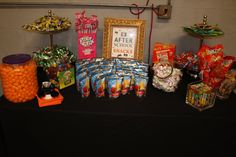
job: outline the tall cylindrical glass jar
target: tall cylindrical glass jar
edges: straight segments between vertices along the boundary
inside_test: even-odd
[[[15,55],[10,55],[5,57],[2,59],[2,63],[0,66],[0,75],[2,82],[3,94],[5,98],[12,102],[17,103],[25,102],[34,99],[37,93],[38,89],[37,72],[37,68],[36,64],[32,59],[30,55],[26,54],[13,54]]]

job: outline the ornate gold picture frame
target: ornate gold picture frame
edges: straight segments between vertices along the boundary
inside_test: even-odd
[[[103,45],[103,57],[106,58],[121,58],[132,59],[143,60],[144,48],[145,23],[145,20],[129,19],[128,19],[106,18],[104,20]]]

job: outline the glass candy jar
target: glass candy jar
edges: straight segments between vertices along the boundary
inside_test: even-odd
[[[0,75],[2,82],[3,94],[5,98],[12,102],[17,103],[25,102],[34,99],[38,91],[37,71],[37,67],[35,62],[31,59],[31,56],[27,54],[14,54],[5,57],[2,59],[2,63],[0,66]]]

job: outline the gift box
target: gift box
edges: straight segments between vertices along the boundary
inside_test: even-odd
[[[64,88],[72,85],[75,84],[75,69],[73,65],[74,64],[60,64],[55,67],[51,67],[46,70],[46,72],[49,78],[49,81],[53,84],[59,89],[63,89]]]
[[[52,97],[51,99],[47,99],[43,97],[39,97],[37,94],[37,98],[39,107],[43,107],[50,106],[58,105],[62,103],[64,98],[60,93],[59,90],[55,89],[58,93],[59,93],[57,97]]]
[[[186,99],[186,103],[190,105],[200,111],[202,111],[209,108],[213,107],[215,102],[216,95],[216,91],[211,87],[204,83],[200,81],[196,82],[195,82],[188,84]]]

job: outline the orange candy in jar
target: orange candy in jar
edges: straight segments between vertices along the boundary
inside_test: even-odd
[[[37,93],[38,89],[37,72],[37,68],[36,63],[32,60],[30,55],[26,54],[13,54],[15,55],[10,55],[3,58],[2,61],[3,62],[0,66],[0,76],[2,81],[3,95],[10,101],[15,103],[19,103],[28,101],[34,99]]]

